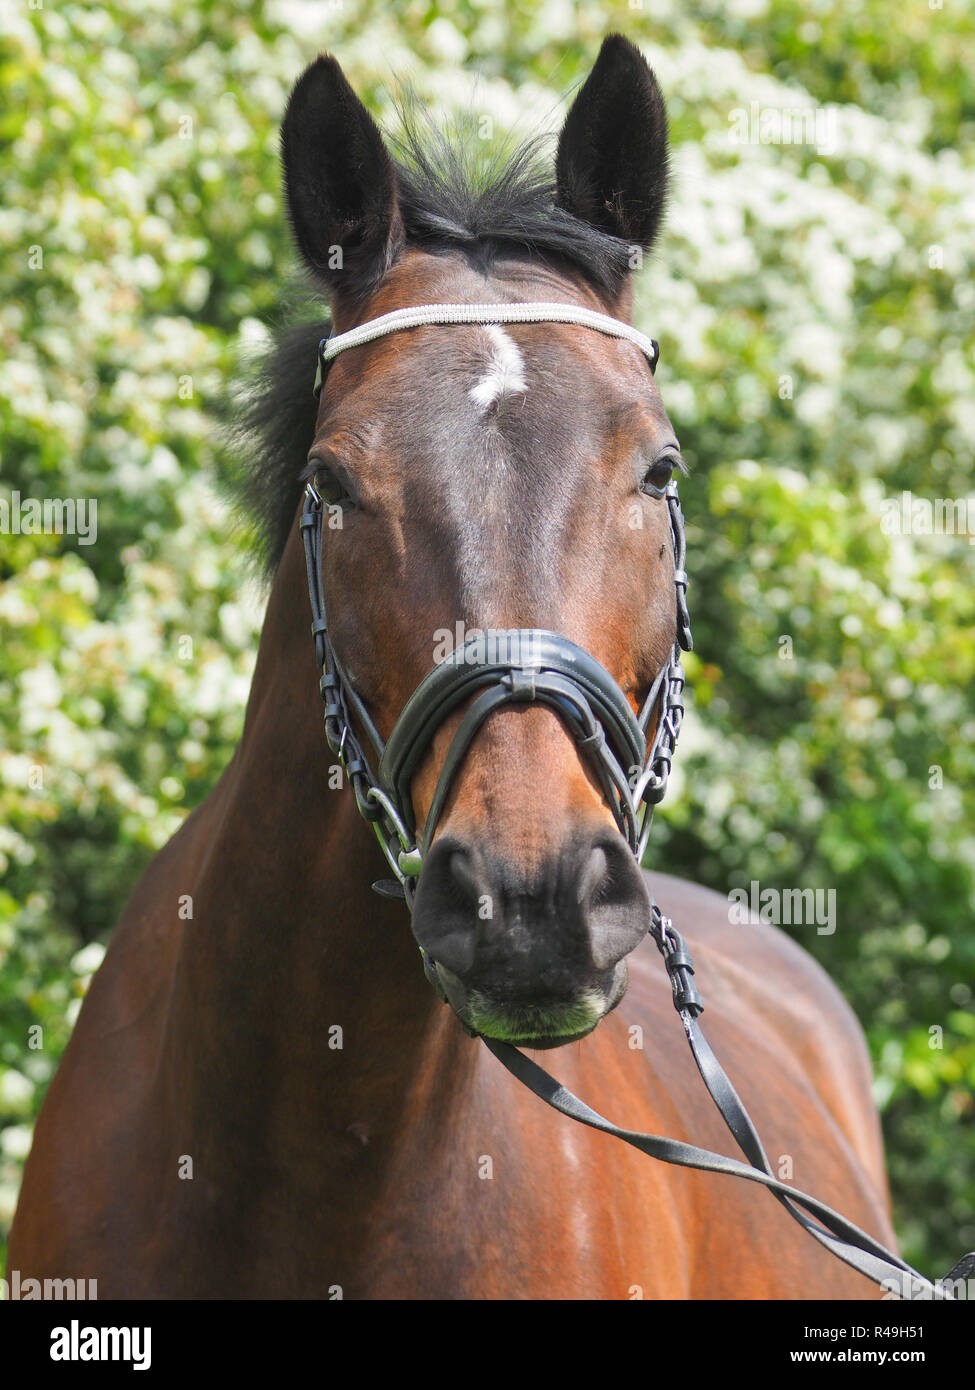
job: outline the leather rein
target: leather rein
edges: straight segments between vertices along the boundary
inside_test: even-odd
[[[358,811],[372,825],[393,877],[372,885],[383,896],[402,897],[411,911],[417,882],[456,773],[485,719],[506,704],[542,703],[559,715],[597,779],[620,830],[640,864],[649,840],[653,807],[663,798],[683,716],[684,674],[679,653],[693,649],[686,594],[684,525],[675,480],[664,491],[672,537],[677,616],[674,646],[637,716],[611,674],[591,655],[562,635],[542,629],[512,629],[473,635],[428,673],[408,701],[385,743],[344,670],[330,639],[321,570],[325,502],[313,479],[307,483],[300,521],[327,742],[353,788]],[[908,1298],[955,1299],[953,1283],[975,1274],[975,1251],[964,1256],[944,1278],[933,1284],[894,1253],[825,1204],[777,1179],[749,1115],[695,1020],[705,1007],[693,981],[694,964],[683,940],[651,896],[650,933],[662,955],[671,980],[674,1002],[701,1078],[748,1163],[671,1139],[622,1129],[598,1114],[512,1045],[483,1036],[482,1041],[507,1070],[548,1105],[572,1119],[612,1135],[652,1157],[679,1166],[735,1176],[766,1187],[805,1230],[839,1259],[892,1292]],[[580,306],[548,302],[476,305],[433,304],[397,310],[321,341],[314,390],[319,396],[331,361],[341,352],[395,332],[428,325],[556,322],[583,326],[635,344],[654,371],[659,355],[657,344],[630,325]],[[448,714],[472,699],[448,748],[422,835],[417,835],[410,789],[413,774]],[[371,744],[377,761],[377,776],[354,728],[353,717]],[[420,949],[427,978],[444,998],[433,961]]]

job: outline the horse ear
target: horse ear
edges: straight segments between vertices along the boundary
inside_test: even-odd
[[[656,235],[665,205],[668,155],[666,109],[652,71],[634,44],[616,33],[604,39],[597,61],[571,108],[560,135],[556,164],[557,203],[569,212],[604,231],[648,250]]]
[[[398,208],[395,170],[376,124],[350,86],[335,58],[323,54],[302,74],[289,99],[281,131],[281,147],[285,192],[295,241],[301,256],[331,294],[361,295],[376,284],[388,270],[404,239]]]

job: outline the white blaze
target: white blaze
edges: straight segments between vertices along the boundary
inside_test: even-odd
[[[490,337],[491,343],[487,372],[470,391],[470,396],[482,410],[486,410],[492,403],[508,394],[527,392],[528,387],[524,377],[525,362],[515,342],[497,325],[485,325],[483,331]]]

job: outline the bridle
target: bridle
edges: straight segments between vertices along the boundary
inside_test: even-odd
[[[513,629],[471,637],[428,673],[408,700],[385,743],[331,645],[320,566],[325,503],[313,479],[307,483],[300,519],[327,743],[351,783],[360,815],[373,826],[381,849],[395,877],[372,885],[383,896],[403,897],[412,911],[416,884],[456,774],[485,719],[507,705],[532,703],[550,707],[564,723],[598,782],[620,830],[640,864],[648,842],[653,808],[664,796],[683,716],[684,674],[679,654],[693,647],[687,605],[683,516],[673,479],[665,489],[674,558],[677,624],[670,660],[661,668],[637,716],[611,674],[590,654],[561,634],[541,629]],[[701,1076],[748,1164],[675,1140],[623,1130],[596,1113],[510,1044],[483,1037],[484,1043],[508,1071],[552,1107],[576,1121],[611,1134],[648,1155],[676,1165],[735,1176],[767,1187],[796,1221],[833,1254],[879,1284],[910,1280],[910,1297],[953,1299],[943,1285],[975,1274],[975,1252],[964,1256],[944,1279],[934,1285],[894,1253],[820,1201],[776,1179],[752,1121],[696,1022],[704,1006],[693,980],[694,966],[684,941],[651,897],[650,933],[662,955],[671,981],[674,1001]],[[395,332],[428,325],[554,322],[584,326],[638,346],[654,372],[659,356],[658,344],[627,324],[580,306],[546,302],[487,305],[432,304],[394,311],[320,342],[314,394],[320,395],[330,362],[342,352]],[[447,716],[471,699],[450,742],[421,835],[417,835],[410,788],[413,775]],[[352,715],[365,732],[378,761],[375,773],[352,724]],[[421,951],[427,976],[441,994],[433,962]],[[648,745],[648,729],[656,714],[656,724]]]
[[[684,673],[679,655],[693,646],[686,601],[685,533],[675,481],[665,489],[674,558],[677,625],[672,654],[657,676],[637,716],[610,673],[587,652],[561,634],[541,629],[509,629],[474,635],[430,671],[408,701],[385,743],[338,660],[329,634],[320,566],[325,504],[313,480],[307,483],[301,522],[327,740],[353,788],[360,814],[371,823],[394,878],[373,885],[386,896],[403,896],[412,908],[416,883],[458,769],[485,719],[504,705],[533,703],[549,706],[559,715],[600,785],[619,828],[639,862],[649,841],[653,808],[664,796],[683,715]],[[483,324],[557,322],[583,325],[636,344],[655,368],[659,347],[629,325],[580,306],[543,303],[491,305],[431,305],[395,311],[320,343],[315,392],[320,393],[329,364],[339,353],[390,333],[433,323]],[[421,837],[417,838],[410,788],[414,772],[448,715],[475,695],[449,745]],[[378,776],[354,730],[350,713],[358,720],[378,758]],[[656,714],[656,725],[648,746],[648,730]]]

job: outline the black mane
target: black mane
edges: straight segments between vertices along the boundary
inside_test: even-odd
[[[318,405],[313,389],[319,341],[330,334],[330,320],[324,316],[309,320],[306,305],[303,319],[272,331],[272,342],[262,362],[248,382],[242,403],[232,404],[222,484],[251,536],[258,569],[267,579],[274,573],[285,547],[301,493],[300,477],[313,441]]]
[[[627,273],[630,245],[557,207],[548,135],[489,149],[473,129],[440,130],[409,96],[400,106],[401,133],[389,138],[399,183],[399,203],[408,241],[431,250],[453,248],[464,250],[483,264],[499,254],[518,255],[571,267],[600,290],[613,291]],[[267,355],[249,383],[243,405],[231,430],[233,465],[225,480],[236,504],[251,527],[262,572],[270,576],[281,558],[299,501],[301,475],[313,438],[318,404],[312,392],[318,345],[331,326],[318,301],[306,300],[300,307],[301,320],[275,330]]]
[[[600,289],[613,294],[628,271],[631,247],[625,242],[582,220],[555,204],[553,136],[539,135],[514,146],[509,142],[488,150],[475,129],[456,124],[445,132],[411,98],[399,105],[401,132],[391,139],[398,180],[400,209],[409,240],[423,245],[475,248],[484,255],[515,252],[568,263]]]

